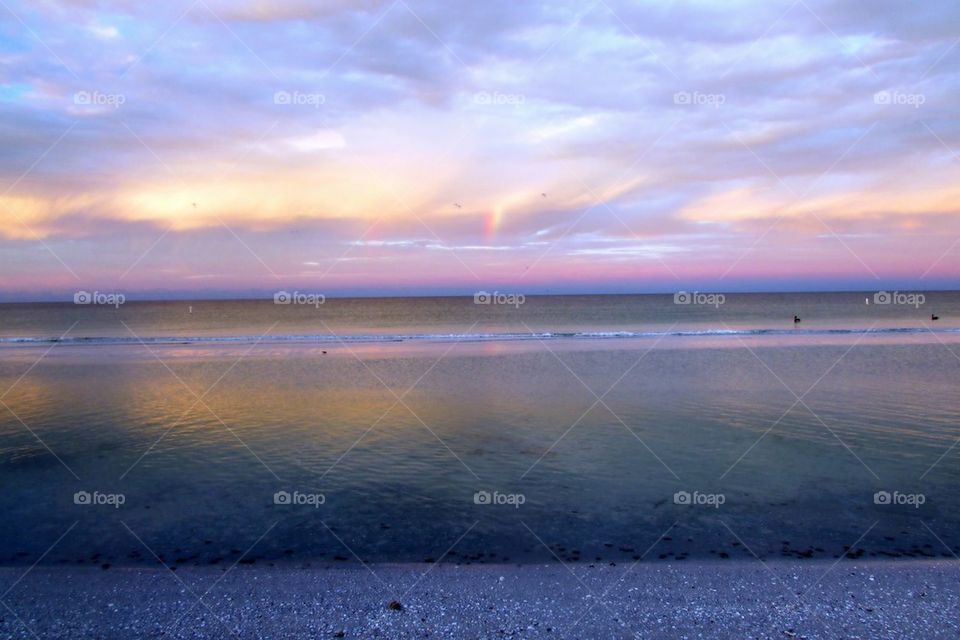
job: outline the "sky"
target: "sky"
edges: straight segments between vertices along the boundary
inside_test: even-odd
[[[0,0],[0,300],[68,299],[77,290],[124,292],[129,298],[254,296],[285,288],[339,295],[455,294],[495,289],[527,293],[923,289],[960,288],[960,4],[954,0],[638,2],[591,0],[543,2],[189,0],[175,2]]]

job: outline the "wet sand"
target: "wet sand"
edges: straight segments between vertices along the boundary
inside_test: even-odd
[[[842,562],[827,561],[762,563],[755,561],[649,563],[595,566],[584,564],[458,566],[454,565],[383,565],[319,568],[185,568],[178,570],[131,568],[35,568],[24,576],[24,566],[0,570],[0,638],[442,638],[956,638],[960,633],[960,561]]]

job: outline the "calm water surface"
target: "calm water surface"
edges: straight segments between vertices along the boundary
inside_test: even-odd
[[[674,304],[671,296],[531,297],[519,308],[475,304],[468,298],[327,301],[318,308],[257,302],[129,303],[118,309],[68,305],[0,305],[0,390],[5,390],[0,418],[0,564],[152,564],[154,550],[168,565],[440,560],[450,562],[624,561],[697,558],[947,557],[960,550],[960,334],[960,294],[929,293],[923,307],[865,304],[866,293],[729,296],[720,307]]]

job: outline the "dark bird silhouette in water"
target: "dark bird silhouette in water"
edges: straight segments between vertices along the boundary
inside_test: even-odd
[[[801,318],[799,316],[795,315],[794,316],[793,320],[794,324],[797,324],[801,322]]]
[[[936,314],[931,314],[931,321],[935,321],[939,320],[939,316],[935,315]]]
[[[462,207],[459,203],[454,202],[456,203],[453,203],[455,207],[459,208],[463,208]]]

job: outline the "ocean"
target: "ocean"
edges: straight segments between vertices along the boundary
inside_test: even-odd
[[[0,304],[0,565],[123,565],[346,564],[362,562],[591,563],[734,558],[933,558],[960,553],[960,293],[709,294],[613,296],[523,296],[494,292],[474,298],[322,299],[292,291],[285,305],[270,300],[16,304]]]

